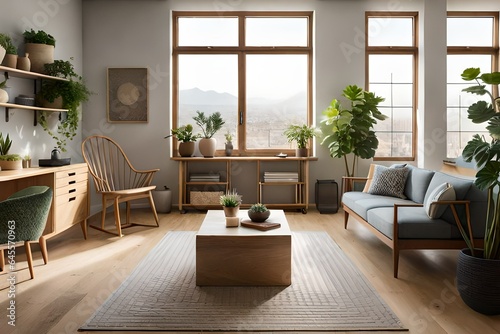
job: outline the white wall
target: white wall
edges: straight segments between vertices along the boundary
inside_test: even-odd
[[[19,47],[18,53],[24,55],[24,42],[22,34],[26,29],[43,30],[55,37],[56,43],[54,58],[68,60],[74,56],[73,64],[77,73],[82,73],[82,7],[81,0],[49,0],[45,1],[33,0],[23,0],[22,3],[17,1],[2,1],[0,12],[0,32],[8,34],[13,38],[14,44]],[[33,111],[25,110],[10,110],[10,121],[6,124],[4,110],[0,107],[0,130],[4,136],[8,133],[13,141],[12,147],[9,153],[16,153],[22,155],[30,154],[34,164],[38,164],[38,159],[49,159],[51,150],[56,146],[55,142],[39,125],[33,126]],[[33,94],[33,81],[11,78],[8,82],[8,86],[11,86],[11,96],[16,96],[20,94]],[[80,143],[80,129],[75,141],[69,142],[68,151],[63,156],[72,158],[72,162],[81,162]],[[59,113],[54,113],[50,118],[56,121]],[[55,127],[57,122],[51,122]]]

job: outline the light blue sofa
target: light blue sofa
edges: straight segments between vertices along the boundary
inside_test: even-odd
[[[395,197],[376,195],[360,191],[347,191],[342,194],[342,205],[345,214],[344,225],[347,230],[349,216],[353,217],[366,226],[381,240],[393,249],[393,259],[394,277],[397,278],[399,254],[400,250],[417,249],[460,249],[466,247],[455,220],[452,206],[456,209],[457,215],[467,230],[468,217],[473,217],[470,220],[471,228],[476,246],[482,247],[482,237],[484,236],[487,201],[487,193],[480,190],[473,184],[473,180],[456,177],[440,172],[423,169],[408,165],[409,170],[404,189],[405,199]],[[440,218],[429,218],[423,204],[435,188],[446,182],[451,184],[455,191],[456,201],[437,202],[447,206],[444,212]],[[360,181],[360,178],[353,178],[345,177],[343,183],[348,184],[351,178]],[[470,215],[467,215],[467,207],[470,211]]]

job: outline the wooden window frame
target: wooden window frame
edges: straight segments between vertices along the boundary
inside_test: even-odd
[[[231,54],[238,54],[238,117],[243,121],[238,123],[238,149],[233,150],[233,155],[242,156],[273,156],[279,153],[296,154],[294,149],[247,149],[246,142],[246,97],[245,56],[253,54],[278,54],[282,55],[293,54],[302,54],[307,55],[307,72],[307,125],[313,125],[312,89],[313,83],[313,11],[244,11],[224,12],[172,11],[172,17],[172,129],[178,125],[178,103],[179,89],[178,80],[179,76],[178,69],[178,56],[189,54]],[[301,47],[275,46],[245,46],[245,21],[246,17],[308,17],[308,25],[307,46]],[[178,46],[178,20],[182,17],[238,17],[238,46]],[[177,156],[177,143],[174,137],[172,153]],[[217,150],[216,156],[224,156],[224,150]],[[313,144],[311,139],[309,145]]]
[[[365,32],[366,36],[365,43],[365,85],[367,90],[369,90],[369,56],[372,55],[382,54],[391,55],[413,55],[413,96],[412,101],[413,105],[412,112],[412,146],[411,148],[412,152],[411,156],[403,157],[389,156],[391,157],[380,157],[376,156],[372,159],[375,161],[414,161],[416,157],[417,139],[417,124],[418,94],[417,96],[418,88],[418,33],[419,21],[418,12],[395,12],[373,11],[365,12]],[[404,17],[413,19],[413,46],[369,46],[368,29],[368,20],[375,17],[376,18],[393,18]]]

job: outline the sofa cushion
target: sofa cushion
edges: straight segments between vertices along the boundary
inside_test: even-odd
[[[391,168],[379,165],[376,165],[374,170],[373,177],[368,193],[376,195],[382,195],[396,197],[400,198],[405,199],[404,191],[407,177],[408,173],[408,167],[396,168]]]
[[[443,214],[447,207],[447,205],[435,204],[435,202],[440,201],[452,201],[456,199],[456,195],[454,189],[452,185],[448,183],[444,183],[434,189],[424,204],[424,208],[427,214],[431,219],[440,218]]]
[[[444,183],[450,183],[453,187],[455,191],[456,196],[456,200],[461,200],[465,199],[467,193],[472,185],[473,181],[469,179],[466,179],[450,175],[440,172],[435,172],[432,178],[424,198],[425,203],[435,188],[439,186]],[[456,224],[451,210],[449,205],[445,210],[445,211],[441,217],[444,220],[454,225]],[[465,209],[463,205],[456,205],[457,212],[459,212],[459,216],[464,216]]]
[[[411,165],[407,165],[409,170],[404,193],[408,199],[420,204],[424,203],[424,198],[430,182],[434,174],[434,171],[429,170],[416,167]]]
[[[398,219],[399,223],[398,230],[400,239],[461,239],[457,227],[449,223],[442,219],[432,219],[428,217],[423,207],[402,207],[398,209]],[[394,208],[390,207],[381,207],[372,209],[367,212],[367,218],[371,225],[389,238],[393,240],[393,230]]]
[[[363,192],[359,192],[354,191],[350,192],[347,192],[342,195],[342,203],[354,211],[364,219],[367,220],[367,211],[374,208],[381,207],[390,207],[392,208],[395,203],[402,204],[411,204],[411,201],[405,200],[399,198],[377,195],[373,195]]]

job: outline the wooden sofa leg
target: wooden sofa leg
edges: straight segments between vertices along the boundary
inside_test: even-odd
[[[393,250],[393,264],[394,274],[394,278],[398,278],[398,273],[399,255],[399,249],[395,248]]]
[[[344,210],[344,228],[347,229],[348,220],[349,218],[349,214],[348,212]]]

